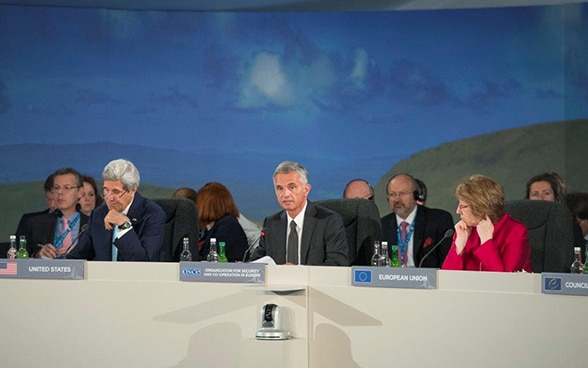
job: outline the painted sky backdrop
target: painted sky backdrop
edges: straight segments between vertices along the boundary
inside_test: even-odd
[[[243,167],[244,181],[249,167],[256,176],[248,180],[271,182],[271,170],[283,159],[296,159],[306,165],[324,193],[335,195],[350,178],[363,177],[374,183],[399,160],[443,143],[490,132],[541,123],[588,117],[588,4],[558,6],[455,10],[330,13],[239,13],[163,12],[0,6],[0,146],[19,144],[77,144],[107,142],[196,153],[208,164],[206,173],[193,173],[183,167],[172,181],[175,186],[182,178],[239,182],[226,167]],[[258,157],[263,157],[264,175],[255,171]],[[54,159],[56,167],[68,164],[65,154]],[[100,173],[103,166],[79,170]],[[3,182],[19,181],[18,176],[9,176]],[[56,168],[48,166],[39,179]],[[35,157],[23,157],[23,165]]]

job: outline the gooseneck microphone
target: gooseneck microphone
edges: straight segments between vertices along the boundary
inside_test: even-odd
[[[70,253],[77,245],[77,243],[83,233],[87,230],[89,226],[88,224],[84,224],[80,229],[80,230],[76,237],[72,240],[72,244],[65,254],[63,255],[66,255]]]
[[[259,247],[259,242],[255,243],[254,241],[248,248],[245,252],[242,260],[245,264],[245,262],[250,262],[251,252],[257,248],[258,245]],[[263,228],[260,233],[260,240],[261,238],[261,237],[265,237],[265,234],[266,228]]]
[[[454,233],[454,229],[453,228],[449,228],[444,234],[443,238],[430,249],[423,257],[419,263],[418,267],[420,268],[422,265],[424,260],[439,246],[442,242],[448,238],[452,237]]]

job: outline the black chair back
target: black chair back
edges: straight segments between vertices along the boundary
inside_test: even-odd
[[[531,250],[531,257],[532,271],[536,273],[547,272],[561,272],[568,273],[573,259],[573,250],[574,242],[572,226],[573,220],[571,212],[564,204],[549,201],[533,200],[514,200],[505,202],[505,212],[510,214],[514,218],[525,224],[527,228]]]
[[[180,255],[183,249],[183,238],[188,236],[190,243],[190,250],[194,261],[198,260],[197,244],[199,239],[198,224],[198,214],[194,202],[184,198],[162,198],[164,199],[153,199],[164,211],[166,215],[164,241],[161,252],[160,261],[165,262],[178,262],[180,259]]]
[[[374,202],[364,199],[330,199],[314,202],[315,204],[329,209],[338,213],[342,216],[346,232],[346,235],[349,248],[349,258],[351,265],[370,265],[373,252],[373,241],[382,239],[382,231],[380,218],[378,209]]]

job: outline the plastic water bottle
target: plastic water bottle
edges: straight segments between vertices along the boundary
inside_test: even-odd
[[[184,237],[183,240],[183,249],[180,255],[180,261],[192,261],[192,255],[189,249],[189,239],[188,237]]]
[[[578,274],[582,274],[584,271],[584,266],[582,262],[581,261],[581,248],[579,247],[574,247],[575,259],[571,266],[570,271],[571,269],[571,273]]]
[[[210,247],[209,252],[207,256],[207,261],[210,262],[218,262],[218,258],[217,243],[216,238],[211,238],[210,241]]]
[[[391,260],[388,254],[388,242],[386,241],[382,241],[381,244],[380,264],[380,265],[386,267],[390,267],[391,263]]]
[[[17,250],[16,245],[16,236],[14,235],[10,235],[10,247],[7,253],[7,258],[10,259],[15,259],[16,257]]]
[[[371,261],[371,266],[374,266],[379,267],[380,265],[380,242],[381,241],[378,240],[374,241],[374,252]]]

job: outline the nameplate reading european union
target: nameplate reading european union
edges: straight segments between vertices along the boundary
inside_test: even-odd
[[[59,279],[80,280],[84,279],[85,260],[48,259],[22,259],[14,260],[2,259],[0,262],[0,278],[33,279]]]
[[[201,262],[180,262],[180,281],[207,282],[236,283],[265,283],[265,264],[251,263],[223,263]]]
[[[401,268],[379,267],[366,267],[352,266],[352,286],[371,287],[405,288],[420,289],[436,289],[436,269],[428,268]]]
[[[588,275],[580,274],[550,273],[542,273],[542,292],[546,294],[578,295],[588,296]]]

